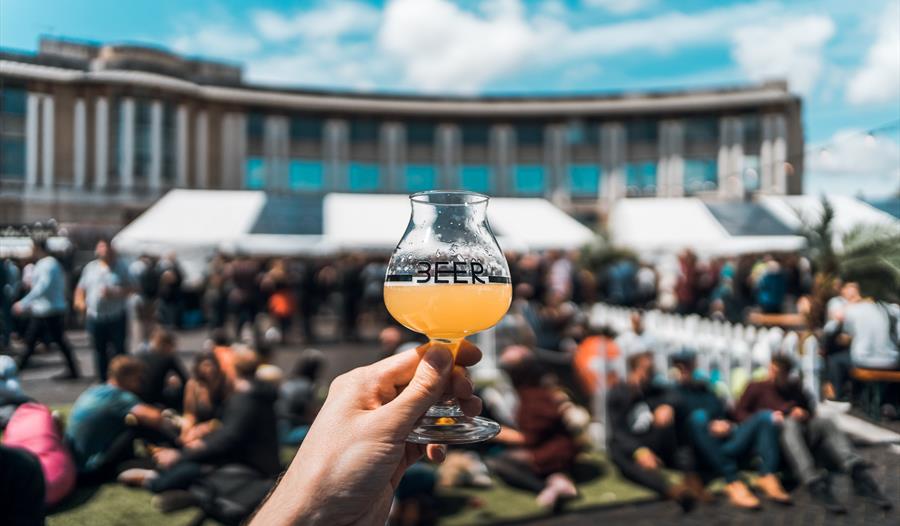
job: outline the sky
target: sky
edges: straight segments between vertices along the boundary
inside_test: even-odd
[[[786,78],[792,91],[803,96],[805,130],[808,149],[804,186],[807,193],[834,193],[875,197],[900,193],[900,0],[787,0],[779,1],[649,0],[384,0],[239,1],[235,0],[1,0],[0,5],[0,47],[35,51],[40,34],[110,42],[152,43],[185,54],[242,63],[247,81],[263,84],[438,94],[594,93],[730,86]]]

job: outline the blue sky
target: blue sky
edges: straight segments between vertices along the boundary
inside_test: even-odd
[[[900,190],[900,125],[871,137],[859,132],[900,120],[900,0],[801,0],[732,2],[699,0],[552,0],[537,2],[518,0],[395,0],[376,2],[357,0],[308,1],[166,0],[3,0],[0,4],[0,47],[35,50],[39,34],[50,34],[101,41],[131,41],[158,44],[183,53],[241,62],[248,80],[261,83],[348,89],[460,94],[593,92],[722,86],[785,77],[793,91],[803,95],[805,129],[809,146],[828,146],[826,153],[814,152],[807,157],[807,191],[878,196]]]

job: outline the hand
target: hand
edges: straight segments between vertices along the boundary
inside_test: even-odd
[[[635,460],[643,469],[650,470],[654,470],[660,468],[661,462],[655,454],[649,448],[639,448],[634,455]]]
[[[783,424],[784,420],[784,414],[780,411],[773,411],[771,414],[772,422],[777,425],[779,425]]]
[[[159,448],[153,453],[153,457],[156,463],[163,469],[168,469],[173,465],[181,458],[181,454],[178,450],[171,448]]]
[[[671,424],[674,419],[674,411],[671,405],[663,404],[656,408],[653,413],[654,418],[653,427],[665,427]]]
[[[717,420],[713,420],[709,425],[709,431],[714,437],[718,438],[722,438],[728,436],[731,432],[731,423],[726,420],[719,419]]]
[[[384,525],[386,521],[396,487],[405,470],[425,453],[433,460],[441,462],[445,455],[446,447],[433,444],[426,447],[406,442],[406,438],[420,416],[433,404],[451,396],[456,398],[465,414],[473,416],[481,412],[481,400],[473,395],[473,386],[461,367],[453,367],[452,355],[445,346],[428,344],[343,374],[332,382],[328,396],[301,447],[283,478],[251,522],[256,525],[281,524],[327,525],[350,524]],[[481,356],[480,350],[464,341],[457,354],[457,365],[468,366],[477,363]]]
[[[205,443],[201,439],[197,438],[188,442],[184,444],[184,448],[193,450],[205,448]]]
[[[790,410],[789,417],[799,422],[803,422],[807,420],[810,414],[804,409],[800,407],[795,407]]]
[[[20,303],[22,302],[17,302],[12,305],[12,312],[14,315],[21,316],[25,311],[25,307]]]

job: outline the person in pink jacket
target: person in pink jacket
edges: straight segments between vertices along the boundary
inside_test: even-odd
[[[76,482],[76,470],[72,456],[65,443],[62,434],[52,416],[48,406],[30,402],[19,406],[13,414],[4,432],[2,441],[5,446],[26,450],[36,457],[40,462],[45,484],[45,504],[50,507],[60,502],[74,490]]]

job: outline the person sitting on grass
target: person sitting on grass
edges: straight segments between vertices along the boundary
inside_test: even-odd
[[[504,428],[498,437],[498,441],[512,447],[505,452],[488,460],[489,467],[508,484],[535,492],[538,505],[546,509],[556,509],[561,502],[577,497],[577,490],[569,474],[574,464],[575,458],[581,449],[572,430],[572,419],[567,418],[567,411],[579,411],[558,388],[545,382],[546,375],[531,350],[523,346],[510,346],[504,351],[501,361],[515,388],[519,402],[514,416],[519,429]],[[582,418],[584,424],[588,418]]]
[[[141,397],[145,403],[167,408],[180,410],[182,405],[183,388],[187,378],[183,365],[176,355],[176,340],[174,334],[159,326],[152,333],[148,350],[137,355],[143,363],[143,386]]]
[[[219,419],[227,397],[230,392],[229,385],[225,376],[220,368],[220,364],[212,352],[205,352],[197,355],[194,360],[191,378],[185,383],[183,407],[184,412],[180,421],[180,432],[179,439],[181,443],[189,443],[208,434],[220,424]]]
[[[793,359],[785,355],[775,355],[772,359],[767,380],[750,383],[735,408],[736,419],[740,422],[749,421],[758,411],[771,411],[776,423],[781,423],[781,449],[794,474],[807,489],[814,500],[833,513],[846,513],[846,508],[837,500],[832,491],[830,477],[817,471],[814,456],[822,458],[830,466],[836,466],[843,472],[851,476],[856,494],[868,498],[884,510],[894,507],[870,473],[868,464],[857,454],[846,435],[838,429],[832,419],[815,414],[811,397],[805,393],[799,381],[791,375],[794,365]]]
[[[253,469],[264,477],[275,477],[281,472],[274,405],[277,393],[273,386],[254,380],[259,361],[256,353],[248,348],[235,350],[234,360],[235,370],[237,376],[233,392],[226,402],[220,426],[202,438],[186,443],[183,449],[165,448],[156,449],[153,454],[158,470],[136,468],[125,471],[118,478],[124,484],[144,487],[155,493],[166,493],[154,500],[155,506],[164,511],[171,511],[194,503],[186,491],[192,483],[209,471],[208,467],[223,466],[227,464],[239,464]]]
[[[281,384],[279,390],[279,396],[276,407],[279,419],[279,430],[280,442],[285,445],[298,445],[304,438],[315,415],[318,400],[316,394],[317,380],[324,361],[324,356],[322,352],[315,349],[306,349],[301,354],[294,366],[291,377]]]
[[[141,402],[137,395],[141,390],[143,365],[136,358],[129,356],[116,356],[110,363],[107,373],[108,382],[90,387],[76,399],[69,416],[65,433],[66,440],[72,452],[80,479],[89,482],[101,482],[114,478],[121,463],[134,457],[133,443],[136,437],[141,436],[159,439],[165,436],[165,422],[159,409]]]
[[[692,471],[693,462],[679,456],[674,423],[674,410],[668,399],[668,393],[652,384],[655,373],[653,355],[649,352],[641,352],[627,357],[628,372],[625,382],[619,384],[609,391],[607,402],[611,434],[609,438],[608,449],[611,461],[616,465],[626,479],[648,488],[663,497],[677,502],[685,513],[691,511],[696,503],[696,491],[688,483],[671,484],[661,470],[665,465],[691,469],[685,471]]]
[[[678,372],[678,385],[675,391],[675,413],[680,439],[691,445],[699,462],[716,476],[723,476],[726,482],[725,492],[732,505],[745,509],[757,509],[760,505],[759,500],[739,477],[739,465],[750,461],[755,455],[761,459],[756,485],[766,497],[778,503],[790,504],[790,497],[785,491],[776,475],[781,453],[778,442],[779,430],[774,423],[771,412],[761,411],[741,424],[734,423],[729,417],[725,404],[712,389],[709,382],[695,374],[696,358],[692,352],[683,352],[673,357],[673,362]]]

